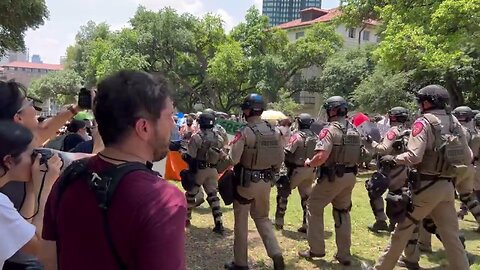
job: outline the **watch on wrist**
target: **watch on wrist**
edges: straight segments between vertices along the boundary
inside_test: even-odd
[[[79,111],[78,110],[74,105],[71,105],[67,107],[68,111],[70,111],[74,116],[78,114]]]

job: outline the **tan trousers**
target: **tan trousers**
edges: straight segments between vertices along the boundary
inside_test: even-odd
[[[197,185],[191,190],[186,193],[187,200],[188,206],[188,219],[191,219],[191,213],[194,207],[196,202],[196,198],[200,192],[202,186],[205,191],[207,195],[207,200],[212,210],[212,214],[214,218],[214,222],[217,223],[221,222],[221,218],[222,214],[220,208],[220,201],[217,195],[218,179],[218,173],[215,168],[208,168],[204,169],[199,169],[195,175],[195,180]]]
[[[315,184],[307,204],[307,225],[308,223],[307,234],[308,241],[310,248],[310,252],[317,254],[325,254],[324,221],[324,209],[328,204],[332,203],[333,209],[332,213],[335,221],[335,232],[337,248],[337,257],[344,259],[349,259],[350,255],[351,239],[351,224],[349,212],[351,208],[351,201],[352,191],[356,181],[356,176],[352,173],[348,173],[340,178],[336,177],[335,181],[331,182],[325,177]]]
[[[379,259],[375,268],[379,270],[393,270],[400,256],[417,225],[412,220],[420,221],[429,214],[438,226],[438,231],[442,239],[446,254],[450,265],[450,269],[461,270],[465,270],[470,269],[465,251],[459,239],[459,227],[455,209],[454,198],[454,188],[452,183],[447,181],[438,181],[434,185],[417,195],[413,196],[414,211],[410,215],[412,219],[407,218],[402,222],[397,225],[390,239],[390,243],[385,252]],[[423,186],[429,182],[422,182]]]
[[[241,186],[237,187],[238,194],[242,197],[248,200],[254,200],[249,204],[241,204],[239,201],[235,200],[233,205],[234,209],[234,217],[235,221],[234,228],[234,261],[237,266],[248,266],[248,212],[253,219],[267,251],[268,256],[271,257],[277,256],[282,254],[281,250],[274,233],[272,224],[269,218],[269,210],[271,183],[269,182],[261,181],[257,183],[250,183],[250,187],[246,188]]]

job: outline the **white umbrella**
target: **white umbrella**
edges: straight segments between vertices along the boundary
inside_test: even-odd
[[[269,121],[274,121],[286,119],[288,118],[286,115],[279,111],[271,110],[266,110],[268,111],[264,111],[261,116],[261,119]]]

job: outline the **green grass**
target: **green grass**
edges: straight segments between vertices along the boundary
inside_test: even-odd
[[[361,260],[373,264],[388,244],[389,234],[372,234],[366,227],[373,222],[374,218],[368,202],[368,197],[363,184],[368,175],[363,174],[358,177],[353,197],[353,206],[351,214],[352,226],[352,246],[351,251],[354,258],[352,267],[343,267],[332,258],[336,251],[333,220],[330,205],[325,211],[326,255],[323,259],[310,261],[298,257],[297,252],[308,248],[305,234],[296,233],[297,228],[302,224],[302,212],[300,204],[300,198],[297,191],[293,191],[289,199],[284,230],[275,232],[285,257],[287,269],[360,269]],[[223,217],[226,230],[225,236],[219,236],[210,231],[213,227],[213,221],[210,210],[206,201],[202,206],[194,210],[192,221],[192,226],[187,233],[187,269],[223,269],[224,263],[229,262],[233,259],[233,206],[223,207]],[[272,269],[272,263],[266,252],[252,220],[249,220],[249,262],[251,269]],[[480,234],[472,231],[478,227],[470,214],[461,223],[461,228],[465,234],[467,241],[467,250],[476,257],[476,263],[470,268],[480,270]],[[422,254],[420,265],[427,269],[444,269],[447,263],[441,243],[434,236],[432,241],[434,254]],[[270,217],[273,217],[276,206],[275,198],[277,189],[273,188],[271,194]]]

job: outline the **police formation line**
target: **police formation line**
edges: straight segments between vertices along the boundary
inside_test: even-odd
[[[393,269],[397,264],[412,269],[419,269],[420,251],[431,250],[430,242],[431,234],[435,234],[443,243],[450,268],[459,270],[470,269],[463,236],[459,230],[458,218],[462,218],[469,210],[480,223],[479,184],[476,180],[476,167],[480,146],[480,137],[475,126],[480,126],[480,116],[467,107],[459,107],[451,113],[446,112],[450,94],[442,86],[430,85],[418,91],[415,97],[423,115],[413,123],[411,130],[406,126],[409,114],[407,109],[400,107],[393,108],[388,112],[391,126],[381,142],[376,142],[367,136],[362,136],[347,119],[348,103],[340,96],[328,98],[324,106],[328,117],[328,125],[317,135],[309,129],[314,120],[307,114],[300,114],[297,118],[297,129],[286,146],[282,145],[280,134],[267,122],[260,120],[265,106],[263,98],[257,94],[248,95],[241,106],[247,124],[238,131],[226,150],[227,140],[225,131],[215,124],[215,115],[211,112],[203,112],[199,118],[200,131],[188,141],[183,156],[190,168],[182,173],[182,181],[188,204],[187,228],[190,224],[192,209],[203,202],[202,186],[205,191],[211,208],[215,226],[213,231],[222,235],[224,231],[217,187],[226,205],[233,204],[234,214],[234,260],[225,265],[225,269],[236,270],[248,269],[248,213],[252,217],[275,269],[285,269],[282,252],[272,228],[283,229],[288,197],[297,186],[303,211],[303,221],[298,231],[307,234],[309,249],[298,253],[300,257],[311,259],[325,257],[324,208],[331,203],[334,220],[337,251],[334,257],[342,265],[351,265],[351,224],[352,194],[359,165],[375,156],[379,168],[365,184],[376,223],[368,227],[373,232],[392,231],[389,245],[373,267],[363,263],[363,269]],[[277,187],[277,205],[273,226],[269,216],[269,202],[271,187],[275,183]],[[454,202],[456,189],[463,208],[457,213]],[[217,182],[218,172],[223,173],[222,179]],[[382,197],[386,193],[386,208]]]

